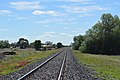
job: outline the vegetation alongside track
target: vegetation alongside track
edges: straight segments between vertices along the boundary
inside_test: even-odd
[[[78,50],[79,50],[84,53],[100,54],[113,55],[120,55],[120,48],[119,50],[120,46],[120,19],[117,15],[113,16],[112,14],[108,13],[104,14],[103,14],[98,22],[91,28],[87,31],[86,32],[84,35],[75,36],[73,40],[74,40],[74,41],[73,45],[72,43],[73,49]]]
[[[4,59],[0,60],[0,75],[7,74],[11,72],[12,72],[16,71],[20,69],[28,64],[32,63],[33,62],[46,57],[50,55],[59,51],[60,50],[58,50],[54,49],[56,50],[45,51],[41,51],[27,50],[22,50],[18,51],[20,50],[17,51],[17,55],[9,55]]]
[[[75,56],[79,59],[80,63],[81,63],[86,66],[93,69],[99,73],[97,74],[96,75],[100,77],[104,80],[120,80],[120,56],[114,56],[100,55],[88,54],[82,53],[78,51],[75,50],[74,53]]]

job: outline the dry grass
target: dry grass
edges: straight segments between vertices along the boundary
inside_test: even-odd
[[[29,64],[38,60],[42,58],[44,58],[50,55],[59,51],[60,50],[53,50],[45,51],[41,51],[27,50],[17,50],[17,55],[8,55],[7,58],[0,60],[0,75],[7,74],[11,72],[17,71],[18,70]]]

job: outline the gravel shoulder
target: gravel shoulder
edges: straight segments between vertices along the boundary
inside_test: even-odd
[[[94,76],[95,71],[92,70],[83,66],[84,65],[79,64],[78,61],[74,56],[71,49],[68,49],[67,53],[67,57],[66,62],[64,73],[63,80],[100,80],[102,79],[95,77],[97,76]]]

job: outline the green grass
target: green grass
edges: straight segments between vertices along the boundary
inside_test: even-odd
[[[31,63],[43,58],[45,58],[50,55],[59,51],[61,50],[54,50],[44,51],[40,51],[26,50],[18,50],[17,53],[17,55],[8,55],[7,58],[6,58],[2,60],[0,60],[0,75],[8,74],[8,73],[16,71],[20,69],[29,64],[31,64]]]
[[[79,59],[80,63],[81,63],[86,66],[90,68],[95,70],[97,72],[96,76],[97,76],[102,78],[102,80],[120,80],[120,56],[115,56],[101,55],[88,54],[82,53],[78,51],[74,51],[74,55]]]

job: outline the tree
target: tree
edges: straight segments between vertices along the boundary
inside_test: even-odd
[[[85,36],[80,35],[79,36],[75,36],[73,39],[74,43],[72,45],[73,49],[78,50],[79,50],[79,46],[80,48],[82,41],[83,43],[84,37]]]
[[[27,48],[29,44],[29,41],[26,39],[22,38],[21,37],[17,43],[17,46],[18,44],[20,48],[23,49]]]
[[[35,50],[40,50],[41,46],[41,41],[39,40],[35,40]]]
[[[82,43],[80,49],[82,52],[95,53],[96,55],[96,53],[100,54],[98,53],[103,54],[115,54],[113,55],[120,54],[120,48],[119,50],[120,44],[120,40],[119,42],[120,38],[120,20],[118,16],[117,15],[113,16],[109,13],[110,14],[104,14],[101,16],[101,20],[97,23],[90,29],[86,32],[85,39]]]
[[[16,44],[18,43],[14,42],[10,44],[11,47],[16,48],[17,45]]]
[[[30,49],[31,48],[35,48],[35,42],[33,42],[29,44]]]
[[[9,41],[7,40],[0,40],[0,48],[9,48],[10,46]]]
[[[48,45],[52,45],[52,42],[50,41],[46,41],[45,44]]]
[[[56,44],[52,44],[51,48],[52,46],[52,48],[56,48]]]
[[[62,43],[60,42],[57,43],[57,48],[59,48],[63,47]]]

